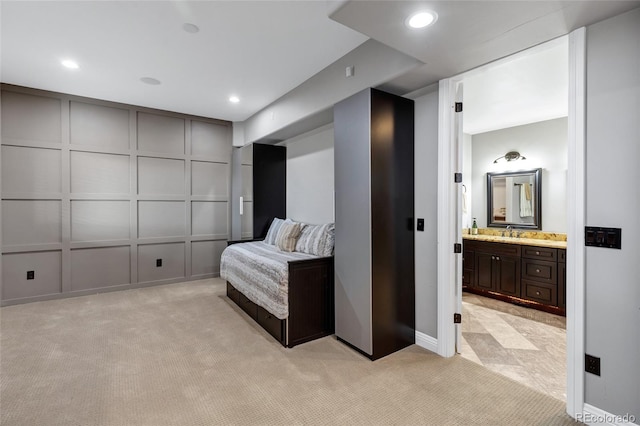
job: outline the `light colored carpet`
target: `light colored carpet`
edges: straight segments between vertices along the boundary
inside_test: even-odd
[[[341,425],[575,425],[565,413],[563,403],[459,357],[444,359],[415,345],[372,363],[331,336],[290,349],[285,349],[224,297],[224,283],[218,279],[206,280],[1,308],[0,408],[2,425],[252,425],[287,425],[310,424]]]

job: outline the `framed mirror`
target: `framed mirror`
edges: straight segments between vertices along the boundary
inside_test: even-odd
[[[541,230],[541,181],[542,169],[537,169],[513,172],[487,173],[487,227],[505,227],[509,225],[513,228],[536,229]]]

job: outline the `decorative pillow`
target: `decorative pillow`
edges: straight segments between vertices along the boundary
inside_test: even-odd
[[[302,226],[300,223],[288,222],[284,222],[280,227],[276,240],[276,247],[282,251],[293,252],[296,246],[296,243],[301,232]]]
[[[329,224],[317,225],[306,225],[302,231],[296,244],[295,251],[301,252],[318,256],[329,256],[333,255],[335,235],[335,223],[327,223]]]
[[[285,223],[291,222],[290,218],[285,220],[284,219],[274,218],[271,224],[267,234],[264,240],[264,242],[268,244],[275,245],[277,236],[281,226]]]

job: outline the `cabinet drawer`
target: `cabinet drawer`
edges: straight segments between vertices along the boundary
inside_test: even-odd
[[[516,244],[501,243],[497,243],[481,241],[465,241],[465,250],[487,253],[494,255],[505,255],[519,257],[521,256],[521,246]]]
[[[522,280],[522,295],[521,297],[541,303],[550,305],[557,306],[557,290],[556,286],[548,285],[540,283]]]
[[[284,320],[281,320],[276,317],[260,306],[257,306],[257,321],[265,330],[279,341],[284,343]]]
[[[522,259],[522,278],[539,282],[551,285],[557,285],[557,264],[558,263],[526,259]]]
[[[522,257],[524,258],[537,259],[545,261],[557,261],[558,250],[554,248],[548,248],[529,246],[523,246],[522,251]]]
[[[565,263],[566,263],[566,250],[564,249],[559,249],[558,252],[558,262]]]
[[[238,304],[243,311],[244,311],[255,320],[257,319],[257,310],[258,306],[243,294],[238,291]]]
[[[239,303],[239,294],[240,294],[231,284],[227,282],[227,288],[226,292],[227,296],[228,297],[237,304]]]

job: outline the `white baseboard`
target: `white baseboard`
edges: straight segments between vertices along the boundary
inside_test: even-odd
[[[615,415],[588,404],[584,404],[583,411],[582,413],[578,413],[576,420],[580,421],[588,425],[626,426],[639,426],[635,422],[640,420],[635,418],[633,415]]]
[[[415,341],[417,345],[435,353],[437,353],[438,349],[438,343],[437,339],[419,331],[415,331]]]

